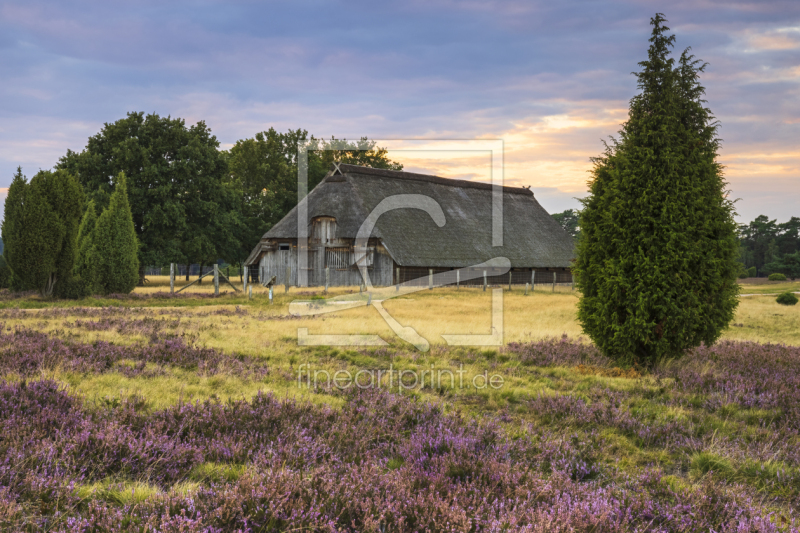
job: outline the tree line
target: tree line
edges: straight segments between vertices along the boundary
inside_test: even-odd
[[[800,278],[800,217],[792,217],[786,223],[779,223],[775,220],[770,220],[764,214],[747,224],[739,224],[737,229],[739,260],[739,278],[762,276],[763,277],[773,273],[780,273],[792,279]],[[551,215],[577,243],[581,234],[579,223],[580,210],[569,209],[559,213],[555,213]]]
[[[134,112],[113,123],[106,123],[100,132],[89,138],[83,152],[67,151],[52,170],[40,171],[28,182],[19,168],[8,193],[2,230],[4,266],[0,264],[0,284],[20,290],[37,290],[45,296],[77,297],[93,292],[128,292],[143,281],[144,266],[162,266],[171,263],[208,265],[221,260],[234,265],[242,261],[269,228],[284,217],[297,203],[298,170],[307,173],[309,191],[323,179],[333,161],[401,171],[402,165],[387,158],[387,151],[365,137],[355,141],[318,139],[301,129],[280,133],[273,128],[236,142],[230,150],[221,150],[219,142],[203,121],[188,127],[183,119]],[[122,232],[129,220],[118,213],[127,210],[134,239],[108,236]],[[307,146],[306,166],[299,168],[298,147]],[[136,277],[132,282],[131,265],[135,265]],[[112,270],[120,283],[111,282]]]
[[[748,270],[748,276],[766,276],[773,273],[781,273],[793,279],[800,277],[800,217],[791,217],[789,221],[782,223],[769,219],[766,215],[761,215],[748,224],[740,225],[738,229],[740,246],[739,255],[743,268]]]

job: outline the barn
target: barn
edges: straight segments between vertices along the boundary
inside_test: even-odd
[[[275,276],[277,284],[298,286],[356,286],[362,283],[361,269],[365,267],[372,285],[383,286],[412,282],[427,283],[431,274],[467,269],[498,257],[507,258],[511,269],[492,270],[472,283],[482,283],[485,276],[490,284],[559,283],[571,282],[570,266],[574,256],[574,241],[542,207],[529,189],[513,187],[493,188],[492,184],[342,164],[333,167],[319,185],[308,194],[305,205],[307,226],[303,236],[299,230],[297,206],[264,235],[245,262],[251,281],[266,281]],[[366,221],[372,228],[365,239],[355,242]]]

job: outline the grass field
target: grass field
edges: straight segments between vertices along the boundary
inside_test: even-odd
[[[398,338],[374,307],[342,308],[313,318],[289,315],[291,300],[358,299],[358,290],[276,289],[272,305],[264,288],[255,286],[252,299],[229,289],[216,299],[208,282],[170,299],[167,279],[153,278],[131,295],[66,302],[0,294],[0,360],[4,466],[0,472],[0,530],[203,530],[430,531],[796,531],[800,476],[800,306],[780,306],[768,291],[800,290],[800,284],[742,285],[743,296],[735,319],[717,347],[697,349],[678,361],[664,361],[649,371],[616,368],[583,337],[575,316],[577,295],[568,287],[539,286],[528,296],[519,288],[503,292],[502,346],[448,346],[442,335],[492,333],[492,291],[447,288],[421,291],[385,300],[382,305],[401,325],[412,327],[432,344],[424,353]],[[314,335],[381,335],[387,346],[298,346],[299,327]],[[338,372],[370,387],[339,387],[328,378]]]

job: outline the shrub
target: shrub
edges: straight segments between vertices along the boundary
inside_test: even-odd
[[[786,281],[786,278],[787,279],[785,275],[781,273],[773,273],[768,276],[768,280],[771,281]]]
[[[794,305],[798,303],[798,298],[794,294],[790,292],[786,292],[779,295],[776,300],[778,304],[787,305]]]
[[[747,269],[747,277],[756,277],[757,275],[757,270],[755,266],[754,266]]]

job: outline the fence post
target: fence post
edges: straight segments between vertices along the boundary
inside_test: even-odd
[[[287,266],[286,272],[285,287],[285,292],[288,293],[290,285],[291,270],[291,266]]]
[[[512,273],[513,272],[509,271],[509,279],[508,290],[511,291],[512,287]]]
[[[174,294],[175,272],[175,265],[174,263],[170,263],[170,294]]]
[[[529,285],[530,284],[526,283],[525,288],[525,296],[527,296],[528,295]]]
[[[252,285],[250,285],[248,289],[249,291],[249,300],[252,300]]]
[[[399,292],[400,280],[400,267],[396,268],[396,292]]]
[[[556,274],[557,274],[554,270],[553,274],[552,291],[554,294],[556,282]]]
[[[485,293],[487,286],[487,273],[485,269],[483,272],[483,290]]]
[[[326,295],[328,293],[329,285],[329,267],[326,267],[325,270],[325,291]]]
[[[460,290],[460,270],[456,270],[456,277],[457,287],[457,291]]]
[[[271,284],[269,287],[269,304],[272,305],[273,303],[273,287]]]
[[[433,269],[429,269],[429,290],[432,290],[433,286]]]
[[[214,271],[214,292],[215,296],[219,296],[219,266],[216,262],[214,265],[213,273]]]
[[[249,267],[245,266],[242,266],[242,276],[241,276],[243,283],[243,289],[246,291],[248,287],[248,273]]]
[[[535,289],[534,285],[535,281],[535,270],[532,269],[531,284],[531,291],[532,293]]]

